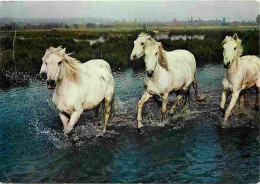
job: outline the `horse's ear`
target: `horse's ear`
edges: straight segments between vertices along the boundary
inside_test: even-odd
[[[63,55],[65,55],[66,48],[65,48],[61,50],[60,49],[60,54]]]
[[[236,32],[233,36],[233,39],[237,41],[238,39],[237,33]]]

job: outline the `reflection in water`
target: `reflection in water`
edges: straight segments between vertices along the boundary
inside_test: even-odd
[[[166,125],[162,127],[157,126],[160,115],[160,107],[152,99],[147,102],[144,109],[145,125],[142,133],[137,133],[133,126],[136,120],[137,103],[143,92],[143,72],[130,70],[114,73],[116,84],[116,113],[106,136],[97,137],[89,132],[95,131],[92,125],[93,112],[85,113],[77,124],[74,134],[80,134],[82,139],[76,143],[63,135],[61,122],[57,114],[56,109],[51,102],[52,91],[46,89],[45,83],[34,83],[27,88],[13,89],[6,91],[1,91],[0,96],[0,181],[7,182],[222,182],[257,182],[259,178],[259,129],[255,126],[260,115],[249,109],[242,122],[233,117],[234,121],[241,123],[239,127],[226,130],[220,129],[217,125],[221,119],[221,114],[218,109],[222,86],[221,81],[224,71],[221,65],[208,65],[198,69],[196,78],[198,82],[199,92],[207,99],[207,103],[194,103],[184,109],[173,116],[168,115]],[[169,101],[169,105],[173,102],[174,96]]]

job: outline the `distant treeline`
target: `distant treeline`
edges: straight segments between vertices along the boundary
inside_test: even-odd
[[[259,23],[259,19],[260,15],[257,16],[255,21],[236,21],[228,22],[224,16],[222,20],[201,20],[203,19],[193,20],[192,16],[186,21],[182,21],[175,19],[171,21],[167,22],[154,21],[150,22],[131,21],[129,22],[124,20],[107,23],[94,23],[90,22],[86,23],[83,18],[82,21],[84,23],[74,22],[75,23],[62,22],[58,20],[51,20],[46,19],[45,21],[41,20],[35,21],[37,20],[27,22],[27,21],[21,19],[14,21],[11,19],[0,19],[0,30],[41,30],[62,28],[66,29],[73,28],[77,29],[80,28],[124,28],[128,27],[137,28],[142,28],[144,29],[149,28],[160,27],[164,28],[168,27],[193,26],[224,26],[222,27],[229,26],[257,26]]]
[[[130,65],[140,67],[137,63],[143,64],[143,62],[129,62],[129,58],[134,42],[141,30],[129,31],[124,31],[120,30],[116,31],[107,31],[104,29],[97,31],[59,31],[55,30],[51,31],[16,31],[18,32],[10,31],[0,32],[0,87],[7,87],[23,81],[24,75],[37,76],[41,66],[42,62],[41,58],[44,56],[45,50],[51,46],[56,47],[61,46],[66,47],[67,52],[75,52],[71,55],[82,62],[95,58],[102,58],[109,62],[114,69],[129,67]],[[222,56],[223,49],[221,43],[226,35],[232,35],[236,32],[243,41],[244,54],[248,54],[259,55],[259,37],[258,30],[232,30],[218,29],[214,30],[198,29],[192,29],[174,30],[166,32],[160,30],[160,34],[163,33],[169,36],[176,35],[205,35],[203,40],[195,38],[184,40],[175,40],[165,39],[161,40],[165,50],[185,49],[193,53],[197,61],[198,65],[202,65],[210,63],[219,63],[223,60]],[[101,37],[105,42],[98,42],[98,40],[90,45],[90,42]],[[147,32],[154,36],[155,32]],[[147,30],[143,30],[145,33]]]

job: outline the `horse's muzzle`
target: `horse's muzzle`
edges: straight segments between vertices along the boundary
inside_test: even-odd
[[[56,83],[55,80],[47,80],[47,88],[50,89],[54,89],[56,87]]]
[[[146,71],[147,78],[148,77],[153,77],[154,73],[154,71],[150,70],[148,71]]]
[[[138,56],[134,55],[130,57],[130,60],[133,61],[138,58],[136,57]]]
[[[229,68],[230,66],[230,62],[226,63],[228,64],[224,64],[224,68]]]

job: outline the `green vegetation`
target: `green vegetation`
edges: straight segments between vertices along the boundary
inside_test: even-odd
[[[39,72],[45,50],[51,46],[55,47],[59,46],[66,47],[67,52],[74,52],[72,56],[83,62],[96,58],[102,58],[109,62],[114,69],[127,67],[130,64],[129,59],[130,54],[133,47],[133,42],[137,37],[140,32],[146,32],[148,30],[119,29],[115,30],[109,29],[66,30],[62,29],[58,30],[35,31],[17,31],[14,48],[13,50],[13,44],[15,31],[8,31],[0,32],[0,86],[6,86],[10,85],[16,81],[9,76],[16,76],[17,80],[21,78],[24,73],[34,76]],[[198,39],[178,40],[172,41],[169,39],[161,40],[164,46],[165,50],[186,49],[193,53],[199,66],[208,63],[221,63],[222,59],[222,47],[221,43],[226,35],[232,35],[236,32],[243,41],[244,50],[244,54],[248,54],[259,55],[259,46],[258,42],[259,38],[258,29],[254,27],[248,29],[239,27],[231,28],[227,27],[221,29],[217,27],[216,29],[212,28],[208,28],[184,27],[184,28],[168,30],[157,29],[160,33],[164,33],[170,36],[175,35],[203,35],[205,36],[203,40]],[[103,37],[106,41],[102,43],[98,42],[90,45],[90,40],[99,39],[97,38]],[[153,35],[154,37],[155,32],[148,32]]]

